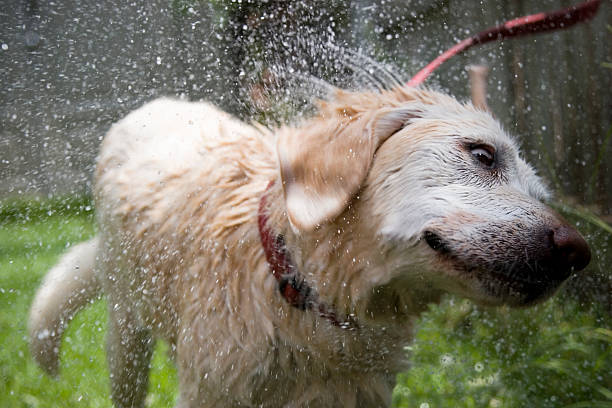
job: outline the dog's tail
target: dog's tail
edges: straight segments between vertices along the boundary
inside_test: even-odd
[[[41,286],[37,292],[30,311],[29,324],[30,350],[35,360],[45,371],[54,376],[58,374],[59,360],[59,352],[62,334],[68,323],[71,319],[81,308],[101,294],[101,286],[94,273],[94,268],[99,239],[96,237],[88,241],[77,245],[70,249],[61,259],[47,274]]]

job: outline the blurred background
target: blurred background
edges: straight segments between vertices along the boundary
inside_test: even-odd
[[[0,194],[82,192],[89,184],[98,143],[110,124],[157,95],[183,95],[190,99],[208,99],[243,118],[265,112],[275,120],[272,110],[280,101],[297,106],[311,99],[318,86],[312,78],[320,78],[336,86],[361,87],[373,85],[363,78],[369,74],[387,83],[388,79],[378,71],[383,67],[405,81],[440,53],[463,38],[514,17],[569,6],[576,2],[558,0],[479,2],[445,0],[381,1],[214,1],[182,0],[76,1],[4,0],[0,16],[0,104]],[[489,101],[492,109],[510,132],[518,136],[528,158],[560,194],[591,207],[604,218],[612,215],[612,174],[609,130],[612,123],[612,6],[605,0],[595,20],[566,30],[482,45],[448,61],[426,83],[461,98],[468,96],[466,65],[483,64],[490,66]],[[270,84],[299,83],[298,92],[270,94]]]
[[[30,299],[43,274],[67,246],[94,234],[90,197],[91,177],[99,143],[111,124],[147,101],[162,95],[209,100],[245,120],[257,120],[271,127],[309,114],[316,98],[325,96],[331,85],[352,89],[377,88],[403,83],[442,52],[464,38],[514,17],[571,6],[579,1],[541,0],[472,1],[436,0],[251,1],[247,0],[85,0],[3,0],[0,9],[0,296],[0,381],[0,406],[56,406],[60,394],[63,406],[108,406],[107,384],[82,383],[84,377],[104,378],[103,335],[104,307],[85,312],[68,336],[65,383],[48,382],[27,356],[25,322]],[[490,109],[522,146],[523,152],[556,194],[552,205],[579,228],[593,248],[593,260],[588,270],[573,279],[553,301],[527,311],[487,310],[451,297],[422,318],[416,342],[407,350],[414,369],[399,376],[393,405],[411,407],[612,407],[612,135],[612,3],[604,0],[594,20],[565,30],[489,43],[473,48],[443,64],[425,83],[465,100],[470,96],[467,67],[476,63],[489,67],[487,94]],[[171,406],[176,384],[170,364],[161,357],[148,405]]]

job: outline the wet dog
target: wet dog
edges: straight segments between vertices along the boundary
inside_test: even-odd
[[[169,342],[178,368],[181,407],[259,406],[376,407],[388,404],[395,374],[406,367],[403,348],[411,339],[415,317],[445,292],[460,294],[484,305],[528,306],[550,296],[571,273],[587,266],[591,252],[581,236],[543,203],[549,195],[530,166],[521,159],[516,143],[489,114],[438,92],[404,87],[378,93],[337,92],[331,100],[322,103],[317,115],[300,126],[271,130],[243,123],[205,103],[160,99],[144,106],[113,126],[103,142],[96,169],[95,196],[100,232],[96,238],[74,247],[48,274],[31,308],[30,329],[32,354],[49,373],[57,372],[61,332],[74,312],[101,291],[107,296],[109,317],[108,355],[114,403],[119,407],[143,406],[152,347],[157,337]]]

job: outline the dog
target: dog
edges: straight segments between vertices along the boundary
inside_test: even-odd
[[[449,291],[484,305],[529,306],[550,296],[570,275],[588,265],[591,253],[585,239],[544,203],[550,195],[532,168],[522,159],[516,143],[490,114],[437,91],[399,87],[379,92],[336,91],[333,97],[321,102],[317,113],[299,126],[284,126],[273,131],[259,125],[243,123],[207,103],[165,99],[150,102],[114,125],[103,140],[95,174],[94,193],[99,229],[97,237],[73,247],[46,277],[32,305],[29,325],[32,355],[48,373],[57,373],[61,332],[77,310],[103,291],[109,303],[108,351],[112,399],[117,407],[138,407],[144,405],[152,347],[157,337],[168,342],[179,373],[179,407],[380,407],[389,403],[396,372],[406,368],[404,346],[411,340],[414,323],[421,312]]]

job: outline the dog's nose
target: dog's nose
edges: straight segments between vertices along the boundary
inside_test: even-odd
[[[581,235],[574,229],[564,224],[547,230],[548,249],[541,252],[539,258],[539,265],[544,268],[550,278],[561,281],[569,277],[572,272],[578,271],[584,269],[589,263],[591,256],[590,250],[588,245]]]
[[[583,269],[590,263],[591,253],[588,245],[582,236],[574,229],[566,225],[563,225],[552,230],[552,236],[553,252],[559,264],[567,267],[568,270],[578,271]]]

